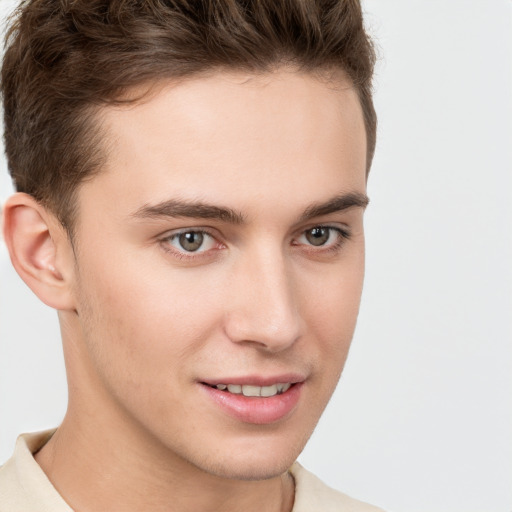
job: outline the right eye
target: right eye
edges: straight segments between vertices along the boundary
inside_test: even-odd
[[[172,249],[184,254],[191,253],[203,253],[214,248],[216,244],[216,240],[210,234],[205,231],[199,230],[188,230],[170,234],[161,241],[170,245]]]

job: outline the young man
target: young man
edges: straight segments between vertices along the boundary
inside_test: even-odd
[[[6,149],[11,173],[18,191],[4,205],[4,235],[15,269],[37,296],[58,311],[69,385],[68,412],[58,430],[19,437],[13,457],[0,470],[0,511],[256,511],[364,511],[377,510],[325,486],[294,461],[310,436],[340,377],[356,323],[364,271],[363,213],[367,203],[366,180],[375,144],[375,115],[371,98],[372,48],[363,28],[360,4],[354,0],[327,3],[313,0],[240,2],[37,0],[24,2],[11,26],[2,71]]]

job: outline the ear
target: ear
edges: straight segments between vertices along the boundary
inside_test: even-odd
[[[74,256],[67,232],[55,216],[35,200],[32,196],[22,193],[16,193],[7,200],[3,209],[3,227],[4,239],[8,249],[12,263],[17,272],[23,280],[40,299],[49,306],[58,310],[66,310],[75,309],[74,305],[71,282],[73,278]]]

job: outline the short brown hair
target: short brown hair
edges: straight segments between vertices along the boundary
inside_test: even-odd
[[[52,210],[71,234],[75,215],[76,189],[80,183],[100,170],[106,158],[95,114],[101,105],[117,103],[130,88],[163,79],[192,77],[201,73],[225,68],[255,72],[269,71],[282,64],[289,64],[308,72],[344,70],[357,90],[363,111],[367,138],[367,172],[370,167],[376,140],[376,117],[373,105],[371,83],[375,58],[373,47],[365,31],[359,0],[23,0],[11,18],[1,75],[4,108],[5,146],[10,172],[17,190],[27,193]]]

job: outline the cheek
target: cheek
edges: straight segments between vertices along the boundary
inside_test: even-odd
[[[205,287],[202,277],[174,271],[171,267],[140,264],[135,265],[136,258],[120,254],[115,260],[115,265],[94,258],[81,262],[80,272],[82,276],[80,305],[83,327],[86,331],[87,344],[96,356],[102,372],[121,373],[129,375],[154,379],[160,374],[168,374],[171,368],[180,368],[180,362],[200,347],[214,328],[219,317],[218,306],[213,287]]]
[[[361,273],[354,269],[354,272],[349,273],[343,272],[333,273],[315,287],[310,286],[307,288],[308,292],[303,294],[311,300],[308,300],[310,307],[318,317],[323,317],[326,324],[336,325],[337,321],[344,325],[357,317],[361,295],[363,278]]]
[[[352,258],[341,265],[333,268],[321,276],[311,276],[303,283],[301,295],[301,308],[303,312],[303,319],[311,335],[317,340],[320,356],[325,364],[340,367],[340,371],[344,363],[356,325],[360,302],[364,275],[364,252],[360,252],[357,257]]]

